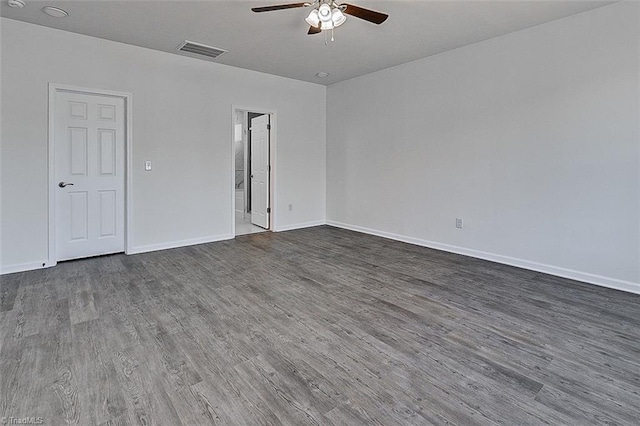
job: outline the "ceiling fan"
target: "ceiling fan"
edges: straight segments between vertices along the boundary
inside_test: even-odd
[[[343,24],[346,20],[345,14],[353,16],[378,25],[382,23],[388,18],[387,14],[382,13],[350,4],[339,4],[334,0],[314,0],[313,2],[295,3],[277,5],[252,8],[252,11],[257,13],[287,9],[306,7],[312,7],[311,11],[305,20],[310,26],[308,33],[310,35],[319,33],[324,30],[331,30]]]

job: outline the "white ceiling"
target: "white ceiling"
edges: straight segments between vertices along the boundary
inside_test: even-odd
[[[21,9],[10,7],[2,0],[0,14],[4,17],[172,53],[185,38],[229,50],[214,62],[317,83],[330,84],[557,19],[609,4],[614,1],[569,0],[539,0],[461,1],[399,0],[389,1],[367,0],[349,0],[350,3],[390,14],[389,20],[379,26],[351,17],[335,31],[335,41],[325,46],[324,34],[306,36],[308,27],[304,20],[309,11],[305,7],[257,14],[250,7],[299,2],[303,0],[222,1],[218,0],[191,1],[187,0],[159,1],[152,0],[122,1],[87,0],[81,1],[44,1],[26,0],[27,6]],[[47,16],[40,9],[47,4],[65,9],[70,16],[58,19]],[[329,76],[322,79],[315,76],[318,71],[329,72]]]

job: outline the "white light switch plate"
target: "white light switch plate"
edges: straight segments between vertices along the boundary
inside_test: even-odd
[[[152,165],[151,161],[145,161],[145,171],[151,171],[152,169]]]

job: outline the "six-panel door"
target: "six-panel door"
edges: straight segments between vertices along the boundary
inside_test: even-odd
[[[268,229],[269,227],[269,212],[268,214],[270,185],[269,180],[269,115],[265,114],[251,119],[251,222],[255,225]]]
[[[124,245],[125,121],[124,100],[120,98],[76,93],[57,92],[55,102],[54,129],[56,210],[55,215],[56,239],[56,260],[66,260],[124,251]]]

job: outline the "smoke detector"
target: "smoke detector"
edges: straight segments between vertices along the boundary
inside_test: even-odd
[[[11,7],[18,8],[23,8],[26,4],[24,0],[7,0],[7,4]]]

